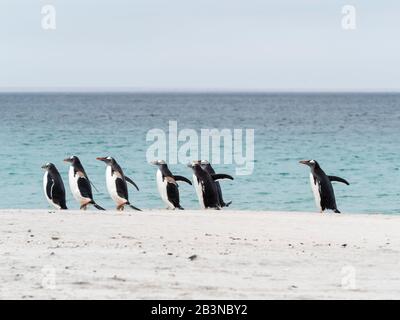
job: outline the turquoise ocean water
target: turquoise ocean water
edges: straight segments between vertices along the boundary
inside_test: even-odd
[[[0,160],[0,208],[48,208],[42,189],[42,164],[52,162],[59,168],[67,188],[67,205],[74,210],[79,207],[70,194],[67,178],[68,167],[62,160],[69,155],[78,155],[99,192],[94,191],[95,201],[108,209],[114,206],[106,191],[104,164],[94,159],[99,156],[114,156],[125,171],[140,186],[140,192],[130,189],[131,202],[141,208],[164,208],[156,189],[155,168],[146,162],[146,151],[152,142],[146,142],[146,134],[150,129],[159,128],[167,131],[169,120],[177,121],[178,129],[189,128],[197,130],[204,128],[253,128],[255,132],[255,165],[253,174],[246,176],[236,176],[234,182],[222,182],[225,200],[233,200],[232,209],[316,211],[309,181],[309,169],[297,163],[303,159],[316,159],[327,174],[342,176],[350,182],[350,186],[336,183],[334,186],[339,209],[343,212],[400,214],[400,94],[382,94],[258,93],[198,93],[128,93],[50,93],[20,94],[2,93],[0,97]],[[182,205],[186,208],[199,208],[193,187],[181,183]],[[191,178],[191,171],[182,164],[169,166],[173,172]],[[217,172],[235,174],[235,165],[214,165]]]

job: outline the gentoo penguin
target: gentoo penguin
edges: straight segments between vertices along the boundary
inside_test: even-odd
[[[96,209],[101,210],[106,210],[94,202],[92,192],[91,183],[81,163],[79,158],[76,156],[72,156],[69,158],[64,159],[65,162],[70,163],[69,176],[69,185],[72,193],[74,197],[80,205],[80,209],[86,210],[88,205],[92,204]]]
[[[222,192],[220,184],[218,181],[215,181],[215,183],[217,190],[219,202],[222,208],[223,207],[227,207],[233,202],[231,201],[225,203],[222,196]],[[210,161],[204,160],[203,161],[202,159],[201,164],[202,169],[209,173],[211,175],[215,174],[215,171],[209,162]]]
[[[233,180],[233,177],[223,174],[210,174],[201,168],[201,161],[197,160],[188,165],[193,171],[193,184],[195,188],[199,201],[200,205],[202,209],[213,208],[219,210],[221,209],[221,205],[219,201],[217,188],[214,182],[219,179],[229,179]]]
[[[164,160],[158,160],[150,162],[154,165],[158,165],[158,169],[156,175],[157,185],[159,193],[162,199],[167,206],[167,209],[171,209],[173,210],[177,208],[182,210],[184,209],[180,204],[179,191],[177,181],[183,181],[191,185],[192,183],[185,177],[172,174]]]
[[[311,186],[313,191],[316,204],[321,213],[327,210],[332,210],[336,213],[341,213],[337,208],[333,187],[331,181],[336,181],[344,183],[348,185],[350,184],[347,181],[339,177],[326,175],[319,165],[317,161],[313,160],[304,160],[299,163],[309,166],[311,170],[310,174],[310,178]]]
[[[57,209],[67,209],[66,203],[65,190],[64,184],[62,179],[55,165],[51,163],[44,164],[42,167],[45,171],[43,179],[43,184],[45,196],[49,203]]]
[[[106,171],[106,182],[108,191],[111,197],[117,205],[117,210],[123,211],[125,204],[136,210],[142,211],[129,203],[128,192],[127,182],[131,183],[138,191],[139,189],[132,179],[124,175],[123,171],[114,158],[110,157],[98,157],[97,160],[105,162],[107,166]]]

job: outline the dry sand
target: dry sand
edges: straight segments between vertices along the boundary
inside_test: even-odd
[[[51,212],[47,210],[0,210],[0,298],[79,299],[302,299],[333,299],[400,298],[400,216],[376,215],[335,215],[311,213],[183,211],[175,212],[164,211],[130,212],[125,213],[90,211]]]

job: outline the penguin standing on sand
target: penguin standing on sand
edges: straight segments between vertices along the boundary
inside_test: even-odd
[[[193,184],[195,188],[199,201],[201,208],[204,209],[211,208],[219,210],[221,209],[221,205],[219,201],[217,188],[214,182],[219,179],[228,179],[233,180],[233,177],[225,174],[210,174],[201,168],[201,161],[197,160],[188,165],[193,171]]]
[[[326,175],[319,165],[317,161],[313,160],[304,160],[299,163],[309,166],[311,170],[310,174],[310,178],[311,186],[313,191],[316,204],[321,213],[327,210],[332,210],[336,213],[341,213],[337,208],[333,187],[331,181],[335,181],[343,183],[349,185],[347,181],[339,177]]]
[[[64,159],[65,162],[70,163],[69,176],[69,183],[71,191],[74,197],[80,205],[80,209],[86,210],[88,205],[93,205],[96,209],[101,210],[106,210],[94,202],[92,192],[91,183],[81,163],[79,158],[76,156],[72,156],[69,158]]]
[[[98,157],[97,160],[105,162],[107,166],[106,171],[106,182],[108,191],[111,197],[117,205],[117,210],[122,211],[124,210],[124,206],[127,205],[133,209],[140,211],[142,211],[129,203],[127,182],[131,183],[139,192],[139,189],[132,179],[124,175],[123,171],[114,158],[110,157]]]
[[[183,181],[191,185],[192,183],[187,178],[180,176],[172,174],[164,160],[157,160],[150,162],[154,165],[158,166],[157,174],[156,175],[158,191],[162,199],[167,206],[167,209],[171,209],[173,210],[177,208],[183,210],[184,208],[180,206],[180,202],[179,191],[177,181]]]
[[[51,163],[48,163],[42,166],[45,171],[43,179],[43,185],[45,196],[49,203],[57,209],[67,209],[66,202],[65,189],[63,181],[55,165]]]
[[[214,181],[217,190],[219,202],[222,208],[223,207],[227,207],[233,202],[231,201],[225,203],[222,196],[222,192],[220,184],[218,181]],[[215,174],[215,171],[209,162],[210,161],[204,160],[203,161],[202,159],[201,164],[202,169],[209,173],[211,175]]]

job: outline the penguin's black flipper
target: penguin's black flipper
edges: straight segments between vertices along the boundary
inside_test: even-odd
[[[129,203],[126,204],[130,206],[128,207],[130,207],[135,210],[139,211],[143,211],[142,210],[134,206]]]
[[[351,185],[344,179],[336,176],[328,176],[329,180],[331,181],[335,181],[343,183],[347,185]]]
[[[90,182],[89,180],[82,177],[78,178],[77,182],[79,190],[82,196],[83,197],[87,198],[92,199],[93,197],[92,191],[90,186]]]
[[[227,174],[212,174],[211,176],[215,182],[215,180],[224,179],[228,179],[233,180],[235,179],[231,176]]]
[[[187,183],[191,185],[192,185],[191,181],[188,179],[182,176],[176,175],[174,176],[173,176],[176,182],[177,181],[182,181]]]
[[[105,209],[97,204],[95,203],[93,203],[93,205],[96,209],[100,210],[105,211]]]
[[[139,191],[139,188],[138,187],[133,180],[126,176],[125,177],[126,181],[127,181],[131,184]]]

